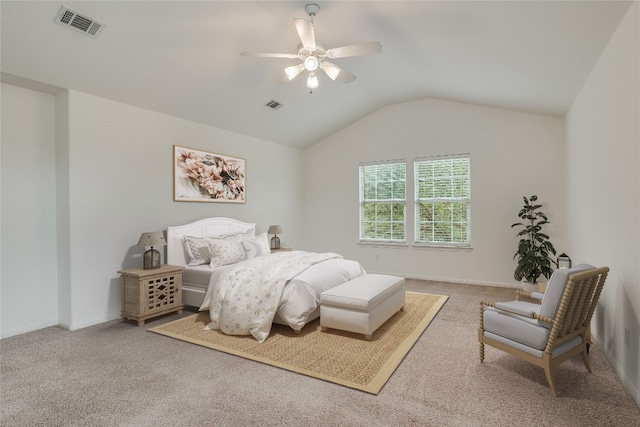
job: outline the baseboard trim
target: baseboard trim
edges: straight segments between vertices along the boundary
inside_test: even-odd
[[[121,318],[120,312],[116,313],[112,313],[106,316],[101,317],[83,321],[81,322],[71,322],[71,324],[67,325],[66,328],[73,331],[74,330],[82,329],[88,327],[103,323],[117,319]]]
[[[622,382],[625,386],[636,403],[640,408],[640,390],[636,389],[636,385],[632,381],[619,363],[610,349],[605,346],[601,337],[594,332],[592,327],[592,338],[603,352],[606,358]]]
[[[57,321],[51,321],[49,322],[44,322],[32,325],[28,327],[22,328],[17,329],[4,332],[0,335],[0,339],[3,339],[23,334],[58,325]]]
[[[379,274],[384,274],[401,276],[408,279],[431,281],[459,284],[475,285],[480,286],[519,289],[520,287],[519,283],[514,283],[481,281],[465,279],[446,278],[429,276],[415,275],[405,275],[394,273],[378,271],[368,271],[368,273]]]

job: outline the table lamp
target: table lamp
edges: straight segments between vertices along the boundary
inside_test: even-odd
[[[268,230],[268,234],[272,234],[274,235],[271,240],[270,249],[280,249],[280,240],[277,234],[282,234],[283,230],[281,226],[279,225],[271,225]]]
[[[137,245],[137,246],[144,247],[150,247],[150,249],[145,252],[143,256],[143,269],[146,270],[159,268],[161,267],[160,252],[154,249],[154,246],[166,246],[167,243],[162,232],[143,232]]]

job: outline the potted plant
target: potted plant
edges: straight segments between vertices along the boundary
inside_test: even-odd
[[[537,280],[541,276],[549,279],[553,271],[552,266],[554,262],[550,257],[550,253],[556,255],[556,251],[547,234],[543,233],[543,226],[549,223],[548,218],[545,213],[541,211],[542,205],[534,203],[538,200],[537,195],[533,195],[528,199],[523,196],[524,204],[518,215],[522,222],[512,224],[511,227],[520,227],[521,229],[517,234],[520,238],[518,245],[518,249],[513,258],[517,260],[517,266],[514,273],[514,278],[519,281],[523,281],[523,289],[528,290],[525,282],[532,284],[533,290],[537,291]]]

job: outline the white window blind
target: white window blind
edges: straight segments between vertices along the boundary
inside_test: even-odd
[[[470,212],[471,202],[470,179],[470,157],[468,153],[463,155],[447,156],[416,159],[414,165],[415,193],[416,197],[415,208],[415,244],[422,244],[440,246],[470,247]]]
[[[360,182],[360,242],[406,242],[406,162],[389,162],[387,163],[361,164],[359,168]]]

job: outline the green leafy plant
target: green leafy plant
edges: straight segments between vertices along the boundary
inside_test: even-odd
[[[511,227],[520,227],[522,228],[517,235],[521,237],[518,245],[518,249],[513,258],[517,260],[517,266],[514,273],[514,278],[519,281],[524,279],[529,282],[536,283],[539,276],[544,276],[548,280],[553,272],[552,266],[556,262],[549,256],[557,253],[547,234],[543,233],[543,226],[549,223],[548,218],[545,213],[541,211],[542,205],[534,203],[538,200],[537,195],[533,195],[528,199],[524,197],[524,205],[518,215],[522,222],[512,224]]]

